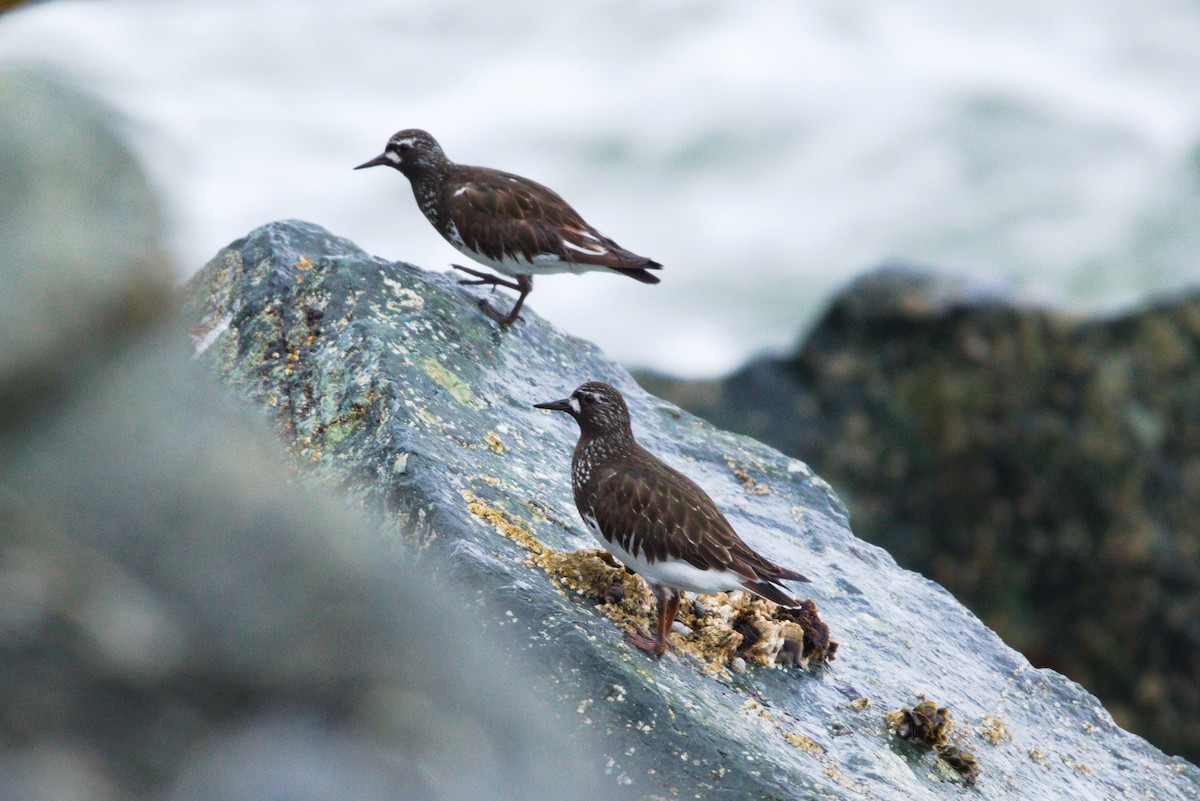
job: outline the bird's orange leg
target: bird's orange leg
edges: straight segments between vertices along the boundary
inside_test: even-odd
[[[528,295],[532,290],[533,286],[532,275],[516,275],[516,282],[510,282],[493,275],[468,268],[453,263],[452,267],[470,275],[476,276],[476,280],[459,280],[459,285],[482,285],[503,286],[517,291],[519,294],[514,306],[507,315],[495,310],[484,298],[478,301],[479,307],[484,313],[503,327],[508,327],[518,319],[520,311]]]
[[[669,633],[679,608],[681,600],[681,592],[675,589],[655,587],[654,590],[658,600],[658,614],[657,637],[653,638],[641,632],[626,634],[626,639],[636,647],[652,652],[659,656],[665,653],[669,646]]]
[[[521,287],[515,282],[511,282],[494,275],[455,264],[451,264],[452,268],[456,269],[468,274],[476,277],[476,280],[463,279],[458,282],[461,285],[482,285],[503,286],[511,289],[520,291]]]

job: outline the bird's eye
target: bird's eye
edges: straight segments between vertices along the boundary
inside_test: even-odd
[[[406,141],[399,144],[398,148],[402,152],[408,152],[412,150],[413,146],[411,142]]]

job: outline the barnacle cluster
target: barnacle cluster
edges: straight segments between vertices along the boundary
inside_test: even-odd
[[[806,599],[796,608],[780,608],[776,611],[778,617],[794,621],[802,628],[804,636],[798,653],[792,655],[793,661],[805,668],[811,662],[822,665],[834,660],[839,644],[830,638],[830,628],[821,619],[815,604],[811,599]]]
[[[1003,742],[1012,739],[1007,727],[1005,723],[1000,719],[991,715],[987,715],[982,720],[977,730],[978,734],[993,745],[998,745]]]
[[[743,592],[728,593],[723,592],[702,596],[679,619],[694,632],[679,644],[680,650],[691,653],[710,665],[728,666],[736,657],[764,666],[820,666],[832,659],[838,644],[830,640],[828,627],[821,621],[815,605],[811,600],[805,600],[800,607],[793,609],[785,608]]]
[[[923,701],[911,709],[902,709],[889,713],[885,717],[897,735],[903,739],[922,742],[932,748],[947,745],[948,735],[952,724],[948,710],[930,701]]]
[[[655,608],[655,600],[646,583],[625,569],[606,551],[598,549],[587,549],[575,551],[555,551],[548,549],[544,553],[536,554],[530,560],[547,572],[560,585],[601,603],[602,610],[618,623],[636,627],[645,627],[652,619]]]
[[[743,592],[706,595],[682,606],[676,620],[689,631],[672,635],[673,646],[679,651],[694,656],[712,673],[725,669],[738,658],[764,666],[823,665],[833,658],[838,644],[829,639],[829,631],[811,600],[805,600],[799,608],[787,609]],[[558,552],[547,550],[531,554],[531,561],[546,571],[561,585],[600,603],[600,609],[623,628],[648,630],[654,625],[655,601],[644,581],[618,564],[608,552],[601,550]]]
[[[936,749],[938,756],[957,772],[966,784],[973,784],[979,775],[979,767],[972,753],[955,746],[941,746]]]
[[[884,718],[889,729],[900,738],[928,746],[968,784],[973,784],[979,774],[979,767],[972,753],[949,743],[952,726],[949,710],[931,701],[924,700],[912,708],[904,708],[885,713]]]

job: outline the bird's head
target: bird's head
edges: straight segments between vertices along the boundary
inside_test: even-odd
[[[535,404],[535,408],[566,412],[576,420],[584,434],[595,436],[608,434],[631,435],[630,417],[627,406],[620,392],[609,384],[601,382],[589,382],[580,386],[567,398],[557,401]]]
[[[354,168],[361,169],[379,166],[391,166],[408,176],[428,171],[446,163],[447,159],[439,143],[428,133],[419,129],[405,129],[393,135],[380,155]]]

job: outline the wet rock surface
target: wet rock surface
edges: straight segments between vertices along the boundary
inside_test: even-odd
[[[1200,756],[1200,538],[1200,294],[1172,297],[1120,315],[1088,318],[1016,304],[991,286],[894,267],[862,277],[837,298],[792,357],[758,359],[722,381],[693,382],[641,375],[646,387],[719,425],[754,436],[812,464],[847,500],[856,532],[945,586],[1033,661],[1065,672],[1099,695],[1119,720],[1170,752]]]
[[[852,536],[840,500],[806,465],[748,438],[721,431],[640,390],[628,374],[591,345],[557,332],[528,309],[525,322],[502,332],[474,305],[480,291],[457,286],[455,277],[378,259],[311,223],[287,222],[264,226],[226,248],[189,283],[187,317],[201,363],[272,419],[299,470],[337,484],[391,530],[395,547],[435,576],[446,571],[471,589],[461,604],[513,651],[534,663],[531,681],[553,694],[565,724],[598,735],[602,744],[591,758],[606,772],[612,794],[719,799],[886,798],[960,798],[964,787],[956,772],[931,769],[930,757],[891,734],[883,715],[925,694],[947,705],[979,767],[971,792],[994,798],[1054,799],[1114,795],[1171,801],[1200,793],[1200,771],[1118,728],[1096,699],[1055,672],[1034,669],[938,585],[898,567],[887,553]],[[677,647],[660,661],[628,645],[606,608],[634,602],[638,584],[605,578],[602,558],[568,553],[593,546],[574,510],[567,473],[577,433],[569,421],[531,408],[535,402],[562,397],[584,380],[606,380],[625,392],[641,442],[705,486],[745,539],[774,561],[802,570],[814,583],[802,586],[839,647],[832,663],[767,667],[739,655],[715,670],[683,646],[698,631],[676,633]],[[715,606],[704,598],[700,608],[684,603],[692,616]]]

